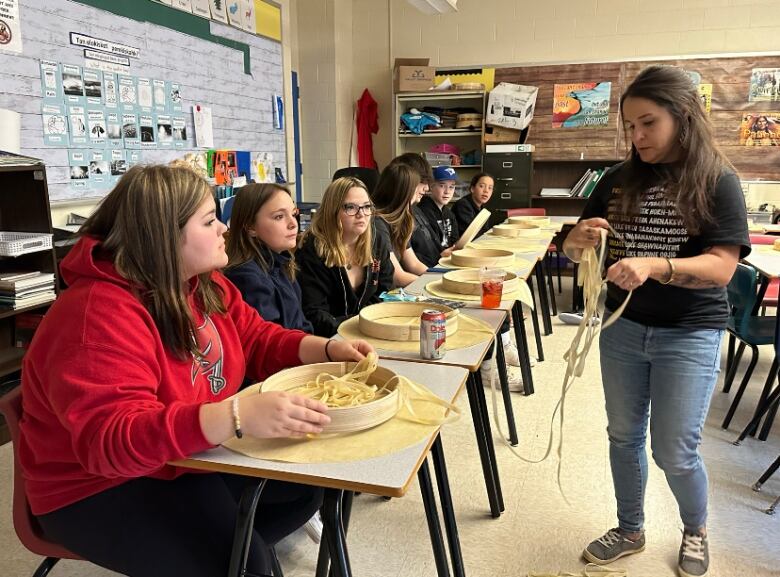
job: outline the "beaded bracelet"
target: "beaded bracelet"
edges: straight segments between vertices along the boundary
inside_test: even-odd
[[[235,432],[235,436],[239,439],[243,438],[243,433],[241,427],[239,412],[239,397],[234,397],[232,401],[232,413],[234,425]]]

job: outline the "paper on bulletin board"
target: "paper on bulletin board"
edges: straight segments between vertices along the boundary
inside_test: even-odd
[[[89,166],[89,150],[78,149],[76,150],[69,150],[69,181],[71,189],[81,192],[88,190],[90,187],[89,179],[90,175]]]
[[[191,2],[190,0],[173,0],[171,6],[179,10],[190,12],[192,11]]]
[[[212,113],[211,108],[197,104],[193,106],[193,119],[195,132],[196,146],[200,148],[214,148],[213,136]]]
[[[148,149],[157,148],[157,134],[153,116],[152,114],[139,114],[139,131],[141,144],[141,148]]]
[[[227,0],[209,0],[209,6],[212,19],[227,24],[228,22],[226,8],[225,3],[226,5]]]
[[[780,146],[780,111],[772,112],[756,112],[743,115],[742,122],[740,128],[740,145],[747,146]]]
[[[0,50],[8,52],[22,53],[22,39],[19,15],[19,5],[17,0],[2,0],[0,3]]]
[[[115,73],[109,72],[103,72],[103,83],[105,106],[112,109],[117,108],[118,102],[118,96],[117,77]]]
[[[152,87],[154,106],[155,111],[159,113],[163,113],[167,111],[168,103],[166,87],[166,81],[158,79],[152,79]]]
[[[44,101],[42,105],[42,115],[44,143],[51,146],[69,146],[69,135],[67,114],[66,109],[64,104]]]
[[[105,112],[102,106],[92,106],[87,108],[87,117],[89,140],[89,146],[103,148],[107,142],[107,133]]]
[[[110,152],[105,150],[92,150],[89,154],[89,179],[91,188],[101,190],[105,190],[111,184],[110,159]]]
[[[780,101],[780,68],[752,68],[749,91],[749,102],[762,101]]]
[[[122,118],[121,114],[114,110],[106,110],[106,130],[107,146],[112,148],[115,147],[123,147]]]
[[[127,170],[127,162],[124,149],[112,149],[106,152],[110,153],[110,168],[111,176],[110,181],[112,185],[116,183]]]
[[[62,89],[59,63],[50,61],[41,60],[40,63],[41,78],[42,94],[44,101],[53,101],[58,103],[62,103]]]
[[[209,0],[191,0],[192,12],[194,14],[206,18],[210,18],[210,13]]]
[[[256,23],[254,5],[254,0],[241,0],[241,6],[244,30],[253,34],[256,34]]]
[[[243,17],[242,0],[222,0],[226,2],[227,18],[230,25],[240,29],[244,29]]]
[[[152,109],[153,103],[152,81],[148,78],[139,77],[136,79],[137,85],[137,105],[140,109],[139,112],[149,113]]]
[[[172,124],[173,140],[175,148],[185,148],[187,144],[186,118],[182,116],[172,116]]]
[[[68,121],[70,129],[70,140],[71,146],[81,146],[86,147],[88,144],[88,133],[86,113],[85,107],[81,105],[68,106]]]
[[[103,101],[103,72],[98,70],[85,68],[83,71],[84,91],[87,104],[98,105],[102,105]]]
[[[172,148],[174,143],[173,134],[172,120],[171,115],[159,114],[156,115],[157,137],[157,141],[160,148]]]
[[[136,78],[134,76],[124,75],[118,75],[118,79],[119,101],[124,112],[135,112],[136,110],[138,99],[136,82]]]
[[[82,70],[80,66],[63,64],[61,66],[61,74],[64,97],[67,104],[84,104],[85,102],[83,85]]]
[[[701,101],[707,115],[709,115],[711,111],[712,94],[713,84],[699,84],[698,89]]]
[[[140,148],[140,141],[137,115],[134,113],[122,113],[122,131],[125,149],[136,149]]]

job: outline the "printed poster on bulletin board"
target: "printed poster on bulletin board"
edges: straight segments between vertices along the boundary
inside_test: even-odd
[[[698,89],[702,105],[705,110],[706,114],[709,115],[711,111],[712,95],[713,84],[699,84]]]
[[[780,146],[780,112],[777,111],[773,112],[768,112],[748,114],[744,114],[740,128],[740,145],[749,146]]]
[[[552,128],[574,128],[604,126],[608,125],[611,88],[611,82],[588,82],[590,83],[554,84],[554,94]]]
[[[780,68],[756,68],[752,70],[749,91],[749,101],[753,102],[758,101],[780,101]]]

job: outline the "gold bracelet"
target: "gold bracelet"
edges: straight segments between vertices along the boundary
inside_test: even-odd
[[[235,432],[235,436],[239,439],[243,438],[243,433],[241,427],[239,412],[239,397],[235,396],[232,400],[232,413],[234,425]]]
[[[673,282],[675,275],[675,271],[676,273],[675,267],[671,259],[667,257],[664,259],[667,261],[670,270],[669,277],[666,281],[661,281],[661,283],[659,284],[667,285]]]

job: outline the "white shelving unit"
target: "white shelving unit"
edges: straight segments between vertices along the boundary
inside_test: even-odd
[[[473,150],[484,151],[484,114],[487,94],[483,91],[450,91],[442,92],[435,91],[396,93],[394,101],[395,133],[394,144],[394,156],[409,152],[428,152],[433,145],[448,143],[458,147],[461,154]],[[419,135],[408,132],[399,117],[410,108],[421,109],[426,106],[444,108],[471,108],[483,114],[483,124],[477,129],[437,129],[427,130]],[[481,170],[483,164],[470,164],[453,167],[460,172],[460,180],[469,180],[473,174]]]

